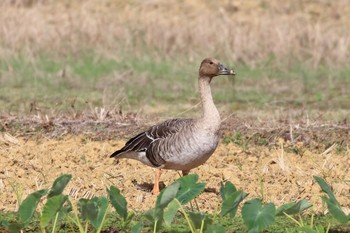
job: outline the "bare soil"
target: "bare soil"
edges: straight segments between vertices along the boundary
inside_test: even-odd
[[[126,160],[116,161],[108,156],[124,144],[127,137],[147,126],[138,123],[135,119],[122,121],[109,131],[103,130],[107,127],[97,120],[88,124],[86,119],[77,125],[72,120],[69,128],[67,121],[59,120],[42,123],[40,128],[33,119],[22,121],[16,119],[17,124],[9,117],[1,122],[3,128],[0,134],[0,210],[15,211],[18,206],[18,196],[22,199],[31,192],[43,188],[49,188],[54,180],[60,175],[66,173],[74,175],[66,190],[73,200],[83,197],[87,198],[96,195],[106,195],[106,188],[112,185],[117,186],[126,197],[130,209],[138,210],[146,210],[154,206],[155,198],[149,191],[144,188],[145,184],[152,184],[155,170],[136,161]],[[262,130],[251,133],[247,127],[245,131],[241,129],[247,139],[268,133],[274,140],[262,145],[255,143],[241,145],[231,142],[221,143],[212,157],[203,165],[191,171],[199,175],[199,180],[206,183],[207,190],[196,199],[202,211],[219,212],[221,200],[219,193],[220,183],[227,180],[235,184],[237,188],[249,193],[250,198],[263,196],[266,202],[272,201],[278,205],[291,201],[295,201],[305,198],[315,205],[315,211],[324,211],[320,197],[321,193],[319,187],[312,178],[313,175],[324,177],[332,186],[335,194],[341,204],[348,211],[350,207],[350,184],[340,180],[350,180],[350,152],[348,148],[349,139],[348,135],[349,131],[348,125],[337,126],[331,130],[336,132],[341,141],[347,140],[344,149],[339,153],[339,143],[335,143],[329,147],[314,140],[308,143],[300,139],[291,143],[290,138],[283,138],[283,129]],[[179,177],[176,171],[164,171],[161,179],[167,186]],[[317,130],[299,125],[303,132],[295,130],[295,135],[302,135],[304,139],[317,134]],[[235,120],[230,123],[225,123],[224,142],[230,134],[229,127],[233,127]],[[327,142],[331,143],[331,132],[324,130],[323,135],[330,135]],[[26,122],[33,127],[31,132],[26,126]],[[108,125],[107,120],[103,123]],[[338,130],[344,128],[343,132]]]

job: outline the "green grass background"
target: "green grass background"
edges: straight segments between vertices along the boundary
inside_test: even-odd
[[[129,111],[149,111],[161,114],[185,110],[199,103],[197,88],[197,76],[200,60],[176,62],[170,59],[155,59],[149,56],[135,57],[126,55],[120,59],[109,58],[91,50],[74,56],[62,57],[47,54],[28,58],[20,55],[0,60],[0,106],[1,112],[28,114],[32,102],[42,111],[54,110],[65,114],[73,107],[79,111],[90,107],[104,107],[109,109],[120,108]],[[235,69],[238,74],[236,78],[230,77],[217,77],[212,83],[215,102],[229,110],[248,110],[252,109],[269,110],[278,108],[287,109],[294,109],[339,111],[350,108],[350,69],[345,67],[336,69],[325,66],[313,68],[301,62],[286,66],[278,66],[271,60],[256,67],[252,67],[230,61],[223,60],[222,62]]]

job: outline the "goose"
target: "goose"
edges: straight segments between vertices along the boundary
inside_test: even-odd
[[[235,71],[229,69],[219,61],[213,58],[205,58],[201,63],[199,70],[198,84],[202,108],[202,116],[196,119],[171,119],[150,127],[148,130],[140,133],[127,141],[124,146],[109,156],[118,159],[126,158],[137,160],[151,167],[157,168],[152,192],[155,196],[159,194],[159,182],[162,169],[166,169],[182,171],[183,176],[187,175],[191,169],[195,168],[205,163],[214,152],[218,145],[219,139],[219,132],[221,121],[219,113],[213,101],[210,84],[213,78],[220,75],[236,75]]]

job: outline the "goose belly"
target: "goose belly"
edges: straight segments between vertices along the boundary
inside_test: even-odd
[[[197,134],[194,136],[185,138],[181,138],[180,142],[173,146],[168,156],[165,155],[164,158],[166,162],[164,165],[164,169],[183,170],[190,170],[201,165],[206,162],[209,158],[214,152],[218,144],[219,140],[219,136],[216,134],[208,134],[205,132]]]

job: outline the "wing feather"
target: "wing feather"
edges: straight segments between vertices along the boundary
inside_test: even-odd
[[[165,163],[165,161],[159,154],[156,150],[152,149],[152,151],[147,152],[153,142],[166,138],[179,132],[185,126],[189,124],[194,120],[191,119],[171,119],[151,127],[146,131],[139,134],[127,141],[124,147],[117,151],[113,153],[110,157],[114,157],[131,151],[138,152],[146,151],[146,155],[149,160],[153,165],[158,167]]]

